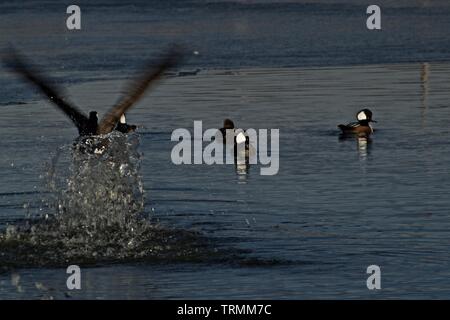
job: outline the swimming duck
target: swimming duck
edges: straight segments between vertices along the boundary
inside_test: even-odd
[[[356,114],[357,122],[353,122],[346,125],[341,124],[337,126],[342,130],[342,134],[355,134],[361,136],[368,136],[373,133],[373,129],[369,122],[377,122],[372,119],[372,112],[368,109],[362,109]]]
[[[249,137],[243,129],[236,129],[233,121],[229,119],[225,119],[223,125],[219,130],[222,136],[222,141],[225,145],[227,142],[227,130],[232,130],[234,137],[234,155],[235,159],[240,155],[241,155],[238,151],[238,145],[239,147],[239,151],[244,152],[245,156],[242,155],[246,162],[248,162],[250,147],[250,141]],[[240,146],[243,144],[244,150]]]
[[[42,74],[36,71],[25,63],[25,59],[20,56],[15,50],[11,49],[5,61],[6,66],[37,87],[45,95],[62,111],[69,117],[77,128],[80,137],[107,134],[114,130],[126,133],[134,131],[136,126],[126,124],[125,116],[125,112],[131,108],[142,97],[149,86],[161,77],[166,70],[172,67],[179,61],[181,54],[179,49],[175,48],[170,51],[166,58],[154,67],[154,63],[149,63],[146,67],[145,73],[141,76],[135,79],[130,83],[128,93],[123,96],[116,105],[112,107],[99,123],[98,116],[96,111],[91,111],[88,117],[74,105],[68,102],[63,97],[55,86],[50,84]]]

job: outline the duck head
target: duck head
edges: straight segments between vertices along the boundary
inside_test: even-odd
[[[376,121],[372,119],[372,112],[368,109],[363,109],[357,112],[356,117],[359,123],[363,124],[367,124],[370,122],[376,122]]]
[[[98,121],[98,115],[96,111],[91,111],[89,114],[89,122],[91,123],[95,123],[93,122],[97,123]]]
[[[225,119],[223,124],[223,128],[226,129],[234,129],[235,127],[233,121],[229,119]]]

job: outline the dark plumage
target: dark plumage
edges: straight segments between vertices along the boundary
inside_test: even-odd
[[[225,119],[223,124],[223,128],[220,128],[219,131],[221,132],[223,140],[223,143],[226,143],[226,131],[229,130],[234,130],[235,127],[233,121],[229,119]]]
[[[238,156],[240,150],[243,150],[245,154],[245,160],[247,164],[249,159],[250,140],[248,136],[243,129],[236,129],[233,121],[229,119],[224,119],[223,127],[219,129],[222,135],[222,141],[225,145],[227,143],[226,138],[226,130],[232,130],[234,135],[233,139],[234,143],[234,155],[235,161]],[[244,149],[239,148],[237,147],[244,143]]]
[[[373,133],[373,128],[371,127],[370,122],[377,122],[372,119],[372,112],[368,109],[362,109],[356,114],[357,122],[353,122],[345,125],[343,124],[338,125],[338,128],[340,128],[343,134],[355,134],[361,136],[368,136]]]
[[[107,134],[116,129],[122,132],[127,133],[135,130],[137,126],[130,126],[125,123],[119,124],[119,120],[144,94],[147,89],[161,77],[166,70],[174,66],[180,60],[181,54],[178,49],[172,49],[164,59],[155,66],[154,63],[148,63],[142,76],[135,78],[129,85],[127,93],[115,104],[99,123],[96,111],[91,111],[88,117],[75,106],[64,99],[57,87],[46,80],[42,73],[37,71],[26,63],[24,58],[19,55],[15,50],[11,49],[4,61],[7,67],[37,87],[56,106],[70,118],[78,130],[80,137],[95,135]]]
[[[135,131],[137,127],[134,125],[129,125],[126,123],[126,119],[125,114],[123,114],[120,119],[115,129],[116,130],[120,132],[125,134],[127,133],[131,133]]]

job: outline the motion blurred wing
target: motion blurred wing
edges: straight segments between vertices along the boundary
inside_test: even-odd
[[[128,93],[122,97],[119,101],[104,117],[101,121],[98,128],[98,134],[106,134],[112,131],[115,127],[121,116],[129,110],[144,94],[146,90],[162,76],[165,71],[178,63],[181,57],[181,52],[179,48],[174,48],[169,53],[166,58],[162,60],[159,64],[150,63],[146,66],[144,75],[136,79],[129,84]]]
[[[14,72],[18,74],[28,81],[35,85],[44,94],[60,109],[72,120],[79,130],[88,122],[88,118],[74,106],[65,101],[54,86],[50,85],[48,81],[43,77],[41,72],[38,72],[28,65],[24,60],[14,49],[10,49],[9,53],[4,60],[5,65]]]

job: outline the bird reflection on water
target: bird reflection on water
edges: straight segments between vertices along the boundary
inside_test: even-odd
[[[360,160],[364,161],[367,160],[367,159],[370,154],[372,143],[372,139],[368,136],[364,135],[348,134],[342,134],[342,132],[339,136],[339,141],[342,142],[354,140],[356,141],[356,149],[358,153]]]

